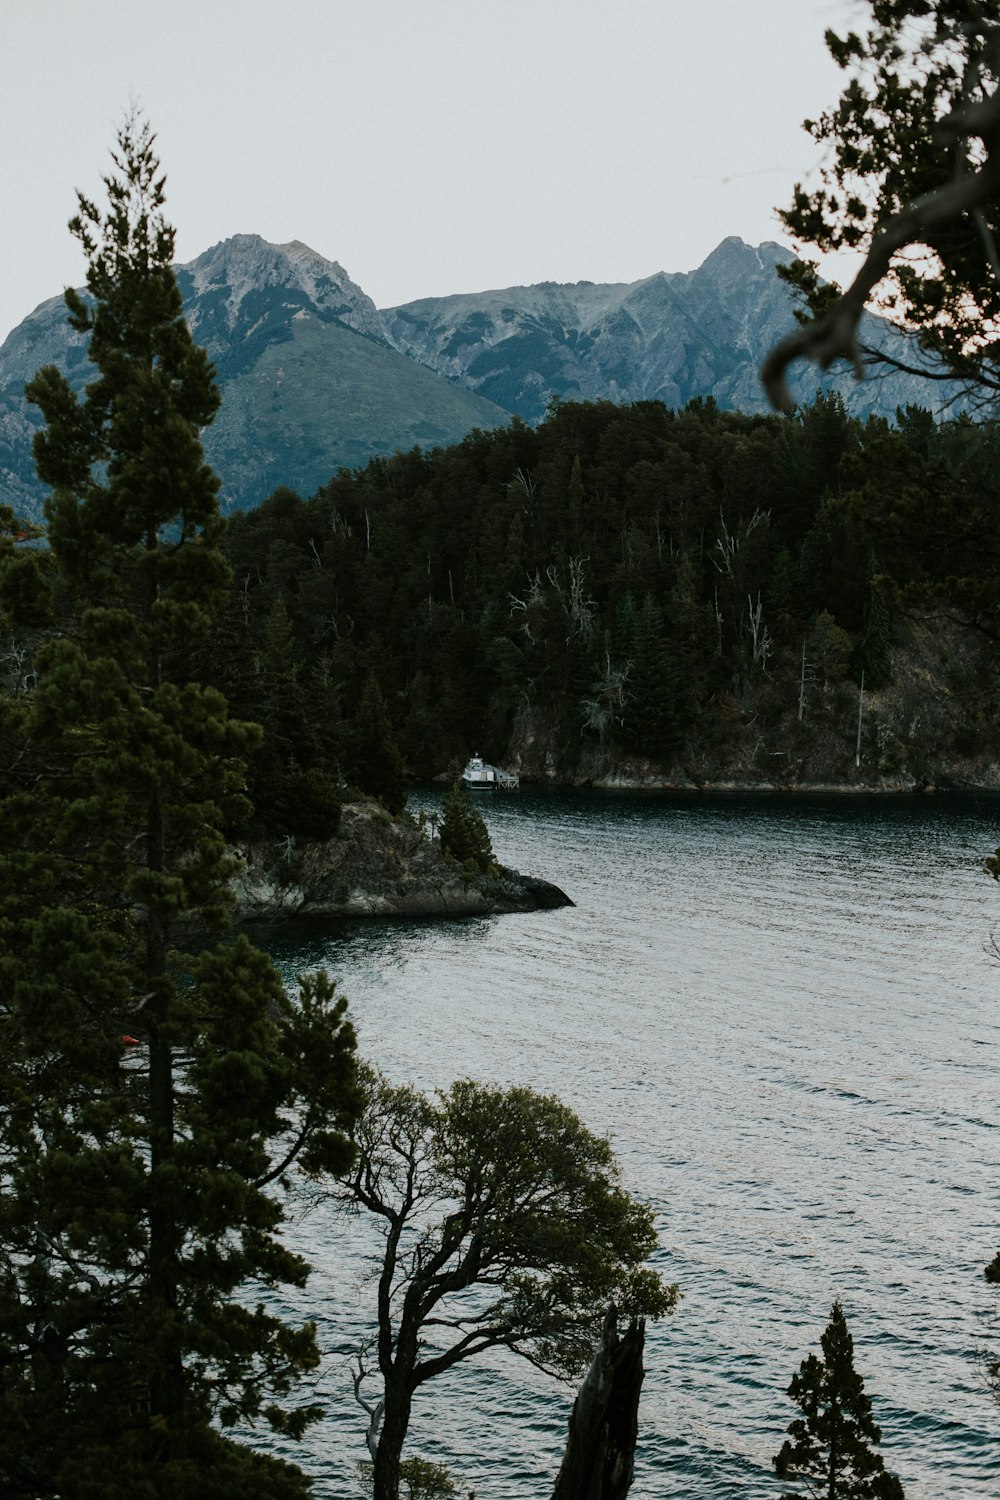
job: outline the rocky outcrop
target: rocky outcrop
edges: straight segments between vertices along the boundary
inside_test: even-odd
[[[470,877],[443,853],[439,841],[409,818],[393,818],[375,803],[345,805],[338,834],[325,841],[301,841],[291,837],[250,842],[236,850],[244,869],[233,881],[238,922],[271,922],[293,917],[408,917],[467,916],[549,909],[573,904],[565,893],[546,881],[501,867],[493,874]]]
[[[259,327],[275,302],[293,313],[304,310],[391,347],[393,342],[375,305],[337,261],[328,261],[298,240],[276,246],[253,234],[241,234],[222,241],[176,271],[193,335],[216,361],[230,358],[234,342],[242,342]]]

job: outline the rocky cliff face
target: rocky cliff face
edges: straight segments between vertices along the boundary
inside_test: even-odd
[[[790,261],[791,253],[773,242],[753,248],[734,236],[726,240],[692,273],[659,274],[631,284],[554,283],[414,302],[386,311],[385,322],[398,347],[423,363],[534,423],[542,418],[551,399],[632,401],[657,399],[676,409],[696,397],[712,396],[722,407],[752,412],[767,409],[756,373],[765,354],[794,324],[791,296],[775,272],[775,263]],[[927,403],[927,385],[911,375],[892,374],[858,385],[847,371],[825,377],[802,365],[792,371],[792,391],[799,403],[810,403],[818,390],[840,390],[851,413],[862,417],[875,410],[891,416],[899,405]],[[867,320],[868,338],[915,354],[887,324]]]

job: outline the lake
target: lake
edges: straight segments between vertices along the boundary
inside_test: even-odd
[[[284,933],[274,955],[291,982],[305,969],[327,967],[350,999],[361,1051],[394,1079],[431,1089],[468,1076],[555,1093],[615,1144],[628,1189],[654,1206],[662,1240],[657,1265],[684,1293],[674,1316],[648,1331],[636,1477],[636,1500],[740,1500],[779,1493],[770,1464],[797,1409],[784,1393],[802,1358],[817,1348],[835,1297],[841,1297],[890,1468],[899,1474],[909,1500],[970,1500],[1000,1491],[1000,1414],[985,1391],[980,1352],[1000,1338],[982,1268],[1000,1247],[1000,964],[988,950],[992,926],[1000,923],[1000,890],[980,869],[1000,839],[1000,802],[986,798],[642,797],[524,790],[480,800],[500,861],[558,883],[577,905],[560,911],[450,922],[345,924]],[[523,1361],[502,1357],[459,1367],[418,1393],[407,1451],[442,1461],[479,1500],[536,1500],[550,1493],[574,1390],[545,1379]],[[364,1332],[373,1298],[364,1259],[375,1245],[364,1225],[304,1199],[288,1232],[317,1268],[307,1290],[282,1304],[289,1313],[317,1318],[325,1359],[317,1389],[331,1413],[300,1445],[272,1444],[314,1473],[319,1500],[355,1494],[354,1463],[364,1456],[364,1416],[353,1401],[347,1360]],[[439,793],[413,795],[410,807],[439,808]]]

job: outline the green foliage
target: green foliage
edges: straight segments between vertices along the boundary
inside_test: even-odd
[[[462,785],[461,772],[454,766],[451,786],[443,801],[439,837],[442,850],[471,873],[490,873],[496,871],[497,865],[486,824],[470,793]]]
[[[881,1432],[871,1416],[871,1401],[865,1393],[863,1379],[854,1369],[852,1341],[839,1300],[834,1302],[830,1322],[821,1338],[822,1358],[809,1354],[788,1387],[788,1394],[804,1413],[787,1427],[789,1435],[773,1462],[778,1478],[801,1480],[807,1494],[818,1500],[902,1500],[904,1491],[897,1477],[885,1470],[881,1455],[874,1451],[881,1440]],[[800,1491],[783,1495],[781,1500],[799,1500]]]
[[[46,421],[35,443],[40,476],[50,485],[48,554],[34,568],[10,545],[0,547],[5,602],[13,629],[32,630],[50,608],[59,625],[33,650],[34,687],[0,699],[0,1359],[0,1488],[10,1495],[169,1497],[184,1493],[302,1496],[309,1486],[297,1469],[219,1438],[214,1426],[262,1419],[293,1436],[316,1414],[313,1407],[282,1403],[318,1358],[311,1326],[295,1329],[254,1303],[264,1288],[303,1283],[308,1267],[281,1243],[285,1173],[343,1170],[352,1155],[346,1132],[356,1103],[352,1030],[327,979],[308,979],[293,1002],[269,960],[242,938],[215,948],[200,946],[228,922],[230,862],[224,830],[244,810],[245,760],[259,742],[257,726],[234,719],[221,692],[190,679],[191,664],[210,638],[228,585],[215,477],[204,463],[199,436],[218,404],[208,359],[192,342],[171,268],[173,232],[162,217],[163,185],[148,128],[131,119],[120,134],[106,215],[83,197],[73,228],[88,256],[88,300],[67,293],[72,325],[88,335],[95,376],[81,397],[50,367],[28,386]]]
[[[626,616],[619,624],[619,655],[629,661],[628,678],[625,686],[622,719],[622,738],[629,747],[662,762],[668,761],[680,738],[681,725],[677,711],[679,675],[662,609],[651,594],[646,594],[638,611],[634,609],[630,595],[626,597]]]
[[[415,1455],[401,1460],[399,1468],[400,1485],[405,1486],[405,1500],[448,1500],[460,1492],[451,1477],[447,1467]],[[367,1495],[372,1495],[374,1482],[374,1465],[368,1461],[361,1461],[358,1465],[359,1477]]]
[[[973,133],[960,129],[945,136],[941,123],[956,110],[980,108],[997,87],[996,41],[999,16],[993,0],[872,0],[867,28],[842,36],[826,31],[827,48],[848,79],[837,105],[805,126],[826,156],[816,188],[795,187],[792,204],[779,215],[795,239],[823,251],[867,249],[889,218],[980,166],[983,146]],[[995,190],[976,208],[924,216],[914,237],[923,254],[900,252],[890,256],[880,295],[881,306],[919,331],[921,343],[943,363],[946,372],[995,390],[1000,382],[995,334],[1000,306],[1000,291],[989,246],[1000,230],[1000,208]],[[804,292],[814,313],[827,310],[831,292],[819,284],[814,263],[802,261],[778,272]]]
[[[328,838],[338,830],[341,807],[343,733],[339,691],[325,653],[305,660],[299,648],[283,591],[275,595],[265,616],[255,617],[244,591],[231,592],[214,621],[211,638],[193,660],[192,667],[224,691],[232,709],[260,721],[260,742],[249,759],[247,781],[254,831],[275,835],[294,833],[306,839]],[[284,493],[295,504],[298,497]]]
[[[340,1198],[346,1206],[372,1214],[386,1236],[377,1300],[377,1352],[385,1406],[373,1423],[378,1436],[374,1475],[374,1500],[397,1500],[400,1458],[414,1393],[425,1381],[490,1348],[506,1347],[554,1374],[573,1374],[586,1365],[609,1301],[627,1317],[662,1317],[672,1310],[677,1294],[646,1263],[658,1244],[651,1210],[625,1194],[608,1140],[593,1135],[570,1109],[551,1096],[463,1081],[432,1099],[413,1089],[394,1086],[372,1069],[362,1076],[366,1105],[355,1132],[358,1159],[341,1181]],[[423,1332],[433,1325],[433,1342],[423,1343]],[[360,1358],[359,1378],[368,1371]]]
[[[892,643],[892,612],[888,580],[879,572],[877,561],[874,552],[869,562],[867,595],[863,631],[859,647],[859,656],[867,685],[874,689],[885,687],[892,679],[891,647]]]
[[[379,798],[393,815],[402,812],[406,799],[406,777],[402,757],[395,739],[383,696],[375,675],[371,672],[352,726],[349,768],[351,782],[367,794]]]
[[[830,611],[822,611],[815,621],[809,644],[809,654],[827,681],[839,681],[845,676],[852,656],[853,644],[850,635],[839,626]]]

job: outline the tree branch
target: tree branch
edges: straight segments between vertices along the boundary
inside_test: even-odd
[[[795,405],[786,382],[786,370],[797,359],[810,359],[826,371],[838,357],[851,361],[856,379],[862,377],[862,352],[856,335],[868,297],[889,271],[893,255],[905,246],[922,243],[927,231],[952,222],[966,214],[975,215],[984,205],[1000,198],[1000,89],[986,99],[958,107],[940,125],[941,136],[973,135],[982,140],[988,155],[979,170],[970,173],[962,167],[949,181],[894,214],[875,230],[867,255],[852,284],[824,315],[794,331],[775,346],[761,368],[761,381],[773,408],[790,413]]]
[[[461,1360],[479,1353],[488,1348],[500,1346],[513,1347],[512,1340],[516,1341],[517,1332],[510,1328],[501,1327],[494,1329],[475,1329],[443,1353],[430,1359],[422,1361],[416,1365],[413,1374],[414,1384],[418,1385],[450,1368]]]
[[[384,1398],[372,1403],[367,1401],[361,1394],[361,1384],[371,1371],[365,1363],[365,1355],[370,1345],[366,1343],[362,1345],[357,1356],[357,1367],[351,1370],[353,1389],[356,1401],[369,1417],[369,1422],[366,1433],[366,1443],[372,1462],[376,1460],[379,1437],[385,1404]]]

